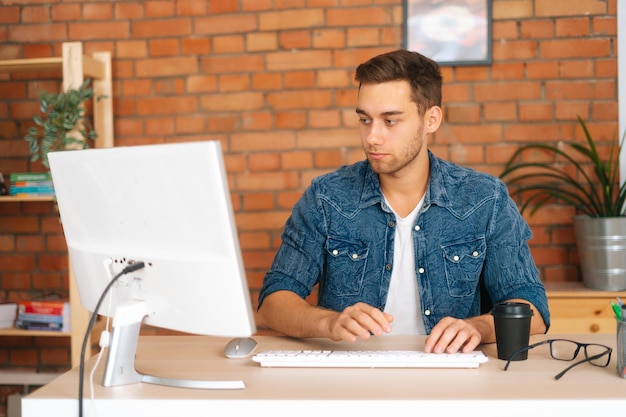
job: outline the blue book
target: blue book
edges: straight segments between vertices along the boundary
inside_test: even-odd
[[[23,322],[42,323],[63,323],[66,316],[60,315],[43,314],[35,313],[27,313],[19,312],[17,320]]]

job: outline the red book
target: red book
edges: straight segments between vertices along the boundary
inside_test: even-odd
[[[56,301],[51,300],[37,301],[27,301],[19,301],[18,305],[18,309],[19,313],[29,313],[53,315],[58,315],[60,316],[68,313],[69,309],[69,302],[60,300]]]

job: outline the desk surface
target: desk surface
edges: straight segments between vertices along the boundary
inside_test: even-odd
[[[243,379],[246,385],[244,390],[204,390],[165,387],[143,383],[109,388],[101,387],[102,363],[96,371],[94,381],[94,400],[90,400],[89,371],[95,362],[93,357],[87,362],[85,377],[85,416],[206,416],[208,412],[226,409],[234,416],[246,411],[255,416],[293,414],[322,416],[326,413],[377,417],[409,409],[450,415],[457,412],[467,416],[484,416],[487,410],[505,412],[506,416],[527,416],[540,410],[547,416],[549,411],[566,416],[568,411],[580,415],[606,415],[626,409],[626,380],[617,376],[614,334],[565,335],[575,341],[601,343],[614,348],[611,362],[606,369],[583,363],[571,370],[559,381],[553,377],[569,364],[551,359],[547,345],[530,350],[527,361],[513,362],[508,371],[503,371],[505,361],[497,359],[495,343],[479,347],[491,358],[477,369],[305,369],[263,368],[250,359],[225,359],[222,348],[229,339],[198,336],[145,336],[140,338],[135,368],[142,373],[174,378],[224,380]],[[22,404],[22,416],[27,417],[61,415],[69,417],[78,415],[78,367],[24,398]],[[423,349],[424,336],[399,337],[385,336],[350,344],[315,339],[303,340],[269,336],[257,336],[257,351],[271,349]],[[556,335],[533,336],[530,343],[560,336]]]

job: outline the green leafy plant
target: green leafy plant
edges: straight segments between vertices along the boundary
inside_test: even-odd
[[[556,200],[574,207],[579,214],[584,214],[590,217],[617,217],[626,216],[626,182],[620,186],[619,181],[619,156],[624,140],[617,146],[613,146],[607,161],[601,159],[593,139],[584,121],[578,117],[586,139],[586,144],[573,143],[563,144],[530,144],[522,146],[514,153],[500,176],[509,186],[514,185],[510,191],[512,196],[521,195],[524,200],[520,209],[523,213],[527,208],[532,207],[531,214],[535,213],[542,205],[551,200]],[[522,154],[530,151],[540,151],[552,156],[551,160],[562,159],[565,163],[520,162]]]
[[[44,166],[48,167],[48,152],[71,149],[83,149],[89,147],[89,140],[97,139],[97,134],[89,120],[85,115],[85,108],[84,103],[94,97],[94,91],[90,86],[90,80],[86,79],[78,89],[71,89],[57,94],[43,91],[40,95],[40,110],[44,115],[36,115],[32,118],[36,126],[30,128],[24,138],[29,144],[29,151],[32,161],[41,160]]]

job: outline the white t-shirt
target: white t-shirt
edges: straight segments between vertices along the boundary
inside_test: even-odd
[[[423,197],[415,208],[406,217],[402,218],[394,212],[396,219],[396,226],[394,240],[394,246],[393,267],[387,299],[384,311],[394,317],[391,335],[426,334],[423,322],[415,267],[414,248],[412,234],[416,217],[424,202]]]

